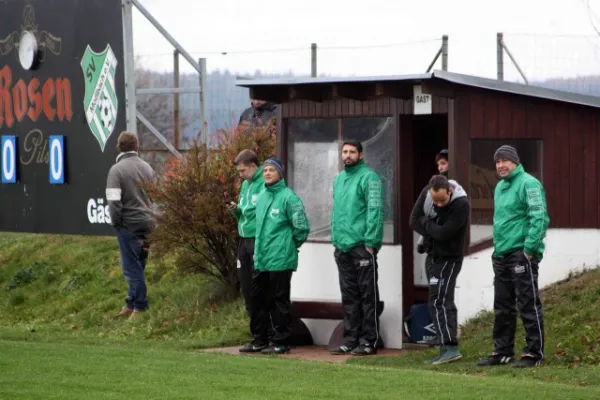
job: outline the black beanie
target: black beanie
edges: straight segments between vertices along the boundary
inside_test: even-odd
[[[507,145],[501,145],[496,151],[494,155],[494,161],[497,161],[499,159],[504,159],[509,160],[518,165],[520,164],[520,159],[518,154],[515,148],[511,146]]]
[[[435,160],[436,164],[440,159],[446,159],[444,160],[448,161],[448,151],[447,149],[443,149],[436,155]]]

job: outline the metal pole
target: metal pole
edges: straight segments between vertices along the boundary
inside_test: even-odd
[[[529,84],[528,80],[509,50],[505,44],[503,40],[502,41],[501,43],[503,48],[504,49],[514,65],[520,74],[526,84],[529,85]]]
[[[427,69],[426,72],[429,73],[442,53],[442,47],[440,47],[440,48],[436,54],[434,58]]]
[[[150,131],[153,134],[164,144],[171,153],[181,158],[181,154],[158,130],[158,129],[151,124],[138,110],[136,114],[138,118]]]
[[[311,46],[311,77],[317,77],[317,43],[312,43]]]
[[[442,55],[441,53],[442,59],[442,70],[447,72],[448,68],[448,35],[443,35],[442,38],[442,48],[441,46]]]
[[[123,28],[124,50],[125,93],[126,115],[126,129],[131,132],[137,133],[137,123],[136,114],[137,110],[136,103],[136,91],[135,64],[133,40],[133,35],[132,4],[131,0],[122,0],[122,18]]]
[[[199,60],[200,72],[199,70],[200,88],[200,110],[201,130],[200,135],[202,143],[208,143],[208,124],[206,120],[206,102],[207,80],[207,62],[206,58],[200,58]]]
[[[505,80],[504,79],[504,70],[503,65],[504,67],[503,54],[504,54],[503,49],[503,33],[498,32],[500,33],[497,33],[497,68],[497,79],[501,81]]]
[[[151,14],[151,13],[142,6],[138,0],[124,0],[126,1],[130,1],[156,28],[179,52],[198,72],[202,72],[199,70],[201,69],[199,65],[190,54],[185,51],[185,50],[164,28]]]
[[[174,145],[176,149],[180,149],[179,141],[180,131],[180,97],[179,93],[175,93],[174,96]],[[179,56],[179,52],[176,50],[174,50],[174,83],[173,81],[174,88],[179,88],[180,86]]]

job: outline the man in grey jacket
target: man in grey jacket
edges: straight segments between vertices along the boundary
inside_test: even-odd
[[[150,245],[148,240],[148,236],[154,228],[154,219],[152,203],[141,186],[142,182],[154,180],[156,176],[155,172],[149,164],[140,158],[138,154],[139,142],[137,134],[129,132],[122,132],[118,138],[117,149],[119,153],[115,163],[109,171],[107,179],[106,197],[109,205],[111,223],[116,230],[124,276],[128,283],[128,296],[125,300],[125,304],[118,316],[134,318],[148,308],[147,291],[144,273]]]

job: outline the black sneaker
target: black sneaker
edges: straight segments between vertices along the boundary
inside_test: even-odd
[[[351,354],[351,353],[355,348],[355,346],[349,345],[344,344],[337,348],[332,350],[330,350],[330,354],[335,355],[346,355]]]
[[[540,365],[542,361],[541,359],[531,354],[524,354],[526,355],[522,355],[520,360],[513,364],[514,369],[515,368],[525,368],[536,367]]]
[[[475,365],[480,366],[491,366],[506,365],[511,363],[515,360],[513,356],[502,355],[497,353],[492,353],[489,357],[480,361]]]
[[[239,349],[239,352],[244,353],[255,353],[260,352],[268,346],[265,344],[256,343],[252,342],[253,343],[248,343]]]
[[[290,351],[290,347],[286,345],[271,344],[270,346],[264,348],[261,352],[263,354],[282,354],[289,353]]]
[[[370,345],[366,344],[362,344],[350,352],[351,355],[358,356],[363,356],[374,355],[378,352],[375,348]]]

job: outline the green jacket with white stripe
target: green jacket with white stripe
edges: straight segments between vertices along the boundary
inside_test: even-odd
[[[523,165],[518,165],[516,169],[496,185],[494,197],[494,209],[493,232],[494,248],[496,257],[502,257],[511,252],[520,249],[534,257],[538,262],[542,260],[545,247],[544,240],[549,223],[545,194],[542,184],[533,176],[525,172]]]
[[[265,190],[264,179],[262,173],[262,166],[260,166],[250,180],[246,180],[242,183],[237,207],[234,212],[234,216],[238,219],[238,232],[241,237],[246,238],[254,238],[256,233],[256,207],[258,196]]]

